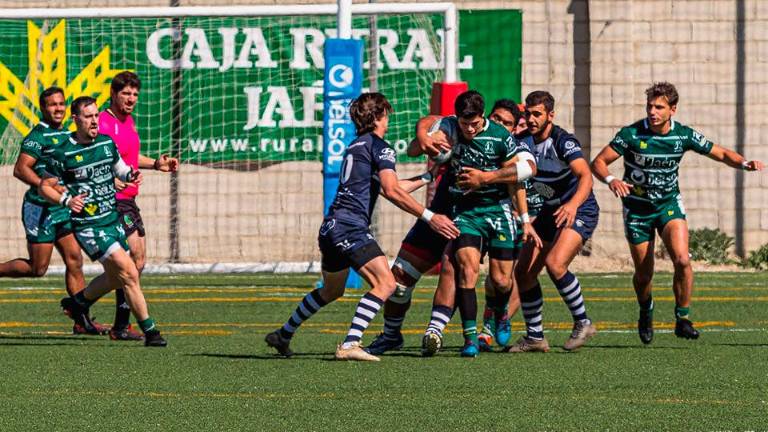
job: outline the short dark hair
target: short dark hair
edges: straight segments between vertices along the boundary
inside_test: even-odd
[[[546,111],[550,112],[554,111],[555,100],[553,96],[548,92],[543,90],[539,90],[531,92],[527,95],[525,101],[526,107],[529,107],[537,105],[543,105]]]
[[[670,106],[676,106],[679,100],[679,95],[674,85],[668,82],[655,82],[651,87],[647,88],[645,92],[647,97],[648,102],[659,97],[665,97]]]
[[[455,101],[454,106],[456,117],[466,119],[484,115],[485,111],[485,105],[484,100],[481,94],[474,90],[469,90],[459,95]]]
[[[523,114],[519,107],[517,103],[510,99],[498,99],[494,104],[490,112],[492,112],[498,109],[503,109],[509,111],[513,116],[516,122],[519,121]]]
[[[46,106],[46,98],[55,94],[60,94],[64,95],[64,92],[62,88],[53,86],[44,90],[39,96],[39,107],[42,111]]]
[[[371,132],[375,129],[375,121],[379,120],[385,116],[393,112],[392,107],[383,94],[375,92],[363,93],[350,104],[349,110],[350,116],[356,127],[356,131],[358,136]]]
[[[72,115],[79,115],[84,107],[96,103],[96,99],[92,97],[88,96],[80,96],[72,102],[70,107]]]
[[[119,73],[112,78],[111,85],[111,91],[115,92],[119,92],[128,86],[136,88],[139,91],[141,87],[141,82],[138,76],[134,72],[128,71],[124,71]]]

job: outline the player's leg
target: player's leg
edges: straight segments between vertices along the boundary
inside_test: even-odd
[[[514,270],[515,279],[519,290],[519,296],[526,328],[526,335],[520,338],[512,345],[508,347],[507,351],[512,353],[533,352],[548,352],[549,344],[544,336],[543,325],[543,292],[538,277],[545,265],[545,259],[554,240],[557,232],[551,212],[545,213],[541,212],[534,221],[533,226],[542,241],[542,247],[538,247],[534,242],[528,242],[523,245]]]
[[[480,253],[482,237],[468,234],[461,234],[455,242],[455,250],[454,257],[456,288],[456,302],[461,316],[463,333],[465,344],[461,351],[461,356],[472,357],[478,356],[479,351],[479,345],[477,327],[477,299],[475,289],[479,274]]]
[[[655,241],[652,237],[651,239],[638,244],[629,243],[630,250],[634,266],[633,284],[639,306],[638,333],[643,344],[651,344],[653,337],[653,313],[654,305],[652,295],[652,282],[655,263],[654,258],[654,249]]]
[[[437,288],[434,294],[429,324],[422,339],[422,347],[421,352],[423,356],[431,356],[437,353],[442,347],[443,333],[445,328],[450,321],[455,311],[455,297],[456,293],[455,274],[455,270],[452,259],[453,253],[451,247],[448,246],[442,260]]]
[[[126,234],[130,255],[134,262],[140,275],[144,269],[146,258],[146,243],[144,226],[140,211],[134,199],[117,201],[117,210],[119,214],[119,219]],[[130,317],[131,311],[126,299],[124,291],[118,286],[115,291],[115,315],[113,325],[109,335],[112,340],[142,340],[143,334],[133,330],[130,324]]]
[[[496,294],[495,297],[496,302],[493,310],[495,326],[495,332],[494,336],[498,345],[504,347],[508,344],[511,334],[511,327],[509,317],[507,313],[509,303],[512,292],[512,285],[514,262],[512,255],[500,254],[496,252],[492,249],[490,254],[489,271],[488,280]],[[503,248],[498,251],[505,251]]]
[[[675,219],[667,222],[662,231],[662,238],[674,265],[673,289],[675,297],[675,316],[676,320],[675,335],[680,338],[695,339],[699,338],[699,333],[694,327],[690,319],[690,307],[693,285],[693,270],[690,262],[688,225],[685,219]]]
[[[27,247],[30,259],[21,258],[17,258],[0,264],[0,277],[20,278],[25,277],[40,277],[44,276],[48,268],[53,248],[53,243],[31,243],[27,242]]]
[[[83,272],[83,261],[80,247],[73,233],[69,233],[59,238],[54,243],[57,250],[65,264],[65,283],[68,294],[72,296],[79,292],[85,288],[85,278]]]
[[[384,304],[384,329],[365,350],[371,354],[378,355],[390,350],[400,349],[404,345],[404,340],[401,330],[406,314],[410,307],[412,294],[416,284],[424,273],[428,271],[438,263],[444,247],[447,242],[424,223],[419,221],[409,232],[403,242],[400,250],[391,270],[395,278],[396,290]],[[429,233],[419,233],[424,230],[428,229]]]

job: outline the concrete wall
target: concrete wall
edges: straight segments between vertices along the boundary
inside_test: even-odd
[[[671,80],[682,94],[676,119],[697,129],[717,143],[734,150],[739,142],[748,158],[768,160],[768,148],[759,138],[768,135],[768,1],[745,1],[598,0],[586,1],[544,0],[509,1],[456,1],[461,8],[516,8],[524,10],[523,93],[546,88],[557,98],[556,122],[577,134],[593,155],[612,138],[618,128],[644,116],[644,90],[652,81]],[[301,261],[318,259],[315,240],[321,205],[320,164],[298,162],[278,165],[250,173],[184,165],[181,180],[181,248],[183,261]],[[743,246],[747,251],[768,242],[768,174],[742,174],[693,153],[685,158],[681,171],[681,183],[691,227],[717,227],[735,236],[740,220],[743,225]],[[168,221],[170,212],[167,177],[150,172],[139,202],[147,224],[149,261],[161,262],[168,258]],[[0,172],[0,260],[26,253],[19,212],[23,187],[11,177],[10,167],[1,167]],[[622,233],[620,205],[601,183],[594,187],[603,210],[593,244],[593,257],[628,256]],[[414,219],[383,202],[378,215],[379,236],[383,249],[392,255]],[[0,7],[123,6],[167,5],[167,1],[76,1],[4,0]],[[317,3],[309,0],[281,1],[245,0],[238,3],[264,4]],[[229,5],[228,0],[182,1],[182,5]],[[421,170],[421,166],[407,166],[400,169],[405,175]],[[737,7],[742,7],[743,22],[737,22]],[[743,82],[739,84],[737,70],[743,71]]]

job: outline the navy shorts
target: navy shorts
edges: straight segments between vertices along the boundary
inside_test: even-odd
[[[597,226],[599,218],[599,206],[593,194],[578,208],[574,222],[571,228],[577,232],[582,238],[582,242],[586,242],[592,235]],[[542,241],[553,242],[559,229],[558,229],[555,223],[556,218],[553,214],[559,207],[552,207],[544,206],[533,221],[533,226]]]
[[[326,218],[323,222],[319,231],[318,242],[321,253],[321,267],[324,272],[338,272],[351,267],[356,271],[373,259],[384,254],[375,240],[368,227],[364,227],[359,225],[334,218]]]
[[[444,237],[435,231],[425,222],[421,220],[418,220],[411,228],[402,242],[401,249],[405,250],[425,261],[435,264],[439,263],[449,240]]]

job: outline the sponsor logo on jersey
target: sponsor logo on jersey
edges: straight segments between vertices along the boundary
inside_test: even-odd
[[[648,145],[647,142],[643,141],[640,141],[639,145],[640,149],[647,149]]]
[[[83,157],[83,156],[78,154],[78,155],[75,156],[76,163],[77,162],[82,162],[84,158]]]
[[[91,203],[84,207],[84,211],[91,216],[94,216],[97,212],[99,208],[97,204],[93,203]]]
[[[396,159],[396,153],[394,149],[388,147],[383,149],[382,149],[381,153],[379,157],[379,160],[385,160],[390,162],[395,163]]]
[[[646,178],[644,173],[640,170],[635,169],[630,172],[630,177],[633,183],[637,184],[641,184],[645,183]]]

